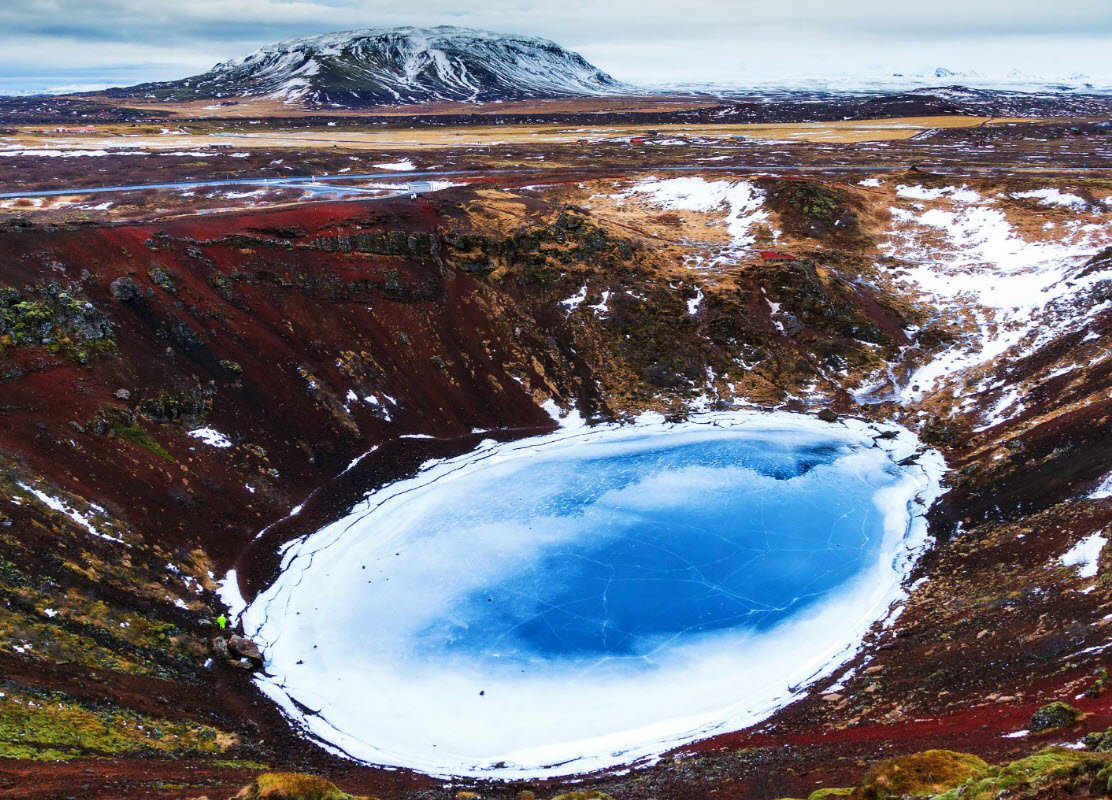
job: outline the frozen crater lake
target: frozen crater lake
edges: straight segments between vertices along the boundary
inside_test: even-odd
[[[900,466],[919,446],[906,430],[851,421],[831,425],[801,415],[753,413],[705,415],[683,424],[652,422],[571,430],[509,443],[488,442],[467,456],[427,464],[417,476],[374,491],[346,517],[286,547],[281,577],[243,612],[245,630],[264,646],[267,665],[259,684],[311,737],[354,759],[441,774],[519,777],[573,773],[634,761],[699,738],[752,725],[800,695],[810,682],[837,669],[857,648],[864,633],[902,597],[901,585],[926,539],[923,513],[936,496],[942,460],[930,451]]]

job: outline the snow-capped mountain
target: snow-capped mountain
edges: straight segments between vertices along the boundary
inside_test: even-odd
[[[582,56],[544,39],[443,26],[426,29],[409,27],[354,31],[295,39],[268,46],[242,58],[217,65],[208,73],[174,82],[148,84],[117,91],[131,96],[148,95],[178,100],[267,95],[287,101],[343,105],[420,102],[442,100],[475,101],[610,94],[626,91],[627,87],[587,62]]]

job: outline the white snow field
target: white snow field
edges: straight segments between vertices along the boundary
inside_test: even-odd
[[[1058,314],[1058,305],[1082,302],[1087,288],[1108,277],[1106,272],[1097,271],[1081,276],[1086,261],[1112,243],[1112,221],[1098,210],[1082,214],[1072,197],[1055,190],[1036,190],[1012,196],[1030,198],[1074,213],[1064,221],[1049,224],[1037,234],[1017,229],[997,197],[984,197],[965,186],[938,188],[899,185],[896,191],[898,203],[890,209],[894,223],[888,238],[881,245],[881,251],[907,264],[897,274],[897,282],[922,295],[944,320],[966,320],[971,332],[961,337],[950,348],[917,370],[900,390],[903,402],[917,400],[929,391],[964,380],[969,370],[988,363],[1020,344],[1028,353],[1042,342],[1073,328],[1087,325],[1092,312]]]
[[[754,225],[770,222],[770,215],[765,206],[765,191],[748,181],[717,180],[709,181],[702,177],[678,177],[663,179],[651,178],[640,180],[611,197],[620,202],[637,202],[662,209],[701,212],[711,212],[722,209],[728,212],[723,222],[731,239],[730,245],[706,257],[696,254],[691,257],[697,266],[710,268],[735,262],[739,254],[752,246],[756,240],[751,230]],[[773,237],[780,234],[773,229]]]
[[[815,678],[833,673],[856,650],[864,633],[903,597],[902,584],[926,540],[925,511],[937,496],[944,462],[933,450],[900,467],[919,448],[918,440],[905,429],[850,421],[832,425],[791,413],[732,412],[699,416],[679,425],[646,416],[633,425],[571,428],[514,443],[486,442],[467,456],[425,464],[419,474],[370,494],[343,518],[285,547],[282,574],[242,615],[245,631],[263,646],[267,667],[257,683],[311,738],[352,759],[439,774],[510,778],[570,774],[636,761],[699,738],[752,725],[799,696]]]

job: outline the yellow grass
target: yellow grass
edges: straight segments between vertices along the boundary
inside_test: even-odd
[[[326,128],[286,132],[230,133],[164,135],[119,125],[98,126],[95,134],[37,134],[27,128],[5,142],[22,146],[64,149],[95,149],[130,147],[157,150],[185,150],[217,146],[245,149],[257,148],[306,150],[339,148],[345,150],[492,147],[505,144],[557,145],[584,140],[594,141],[646,135],[646,127],[627,125],[572,126],[527,125],[475,125],[395,130],[334,130]],[[733,135],[765,140],[842,143],[907,139],[928,129],[955,128],[1023,121],[1018,119],[963,116],[934,116],[874,120],[807,123],[723,125],[717,124],[672,124],[651,126],[662,137],[706,137],[728,143]]]

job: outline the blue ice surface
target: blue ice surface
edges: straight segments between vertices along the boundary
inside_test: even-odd
[[[879,488],[898,479],[895,464],[867,470],[844,469],[836,462],[853,450],[841,441],[816,444],[727,437],[672,446],[658,439],[642,447],[573,459],[540,459],[514,474],[512,480],[476,487],[467,507],[448,509],[426,521],[437,535],[451,535],[450,526],[513,522],[528,531],[567,528],[570,534],[540,548],[535,558],[460,596],[448,615],[418,632],[417,651],[521,663],[561,660],[646,659],[676,643],[731,629],[761,632],[812,605],[857,575],[876,559],[883,535],[882,515],[872,500]]]

